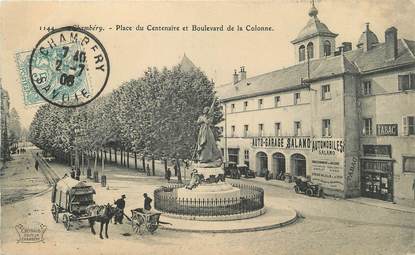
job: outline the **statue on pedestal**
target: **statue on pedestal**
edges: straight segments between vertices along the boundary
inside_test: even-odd
[[[221,152],[217,146],[215,137],[212,130],[213,126],[212,124],[213,120],[213,109],[214,101],[211,107],[205,107],[203,110],[203,114],[198,118],[197,122],[200,126],[197,143],[196,152],[196,160],[199,164],[199,166],[204,167],[220,167],[222,163],[222,157]]]

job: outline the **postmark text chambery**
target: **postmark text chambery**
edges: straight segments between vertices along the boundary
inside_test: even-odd
[[[57,106],[66,107],[73,107],[85,105],[98,97],[105,87],[109,77],[110,69],[109,59],[106,51],[102,44],[94,35],[89,32],[73,26],[69,26],[53,30],[40,39],[33,50],[28,61],[29,67],[27,72],[34,90],[46,101]]]

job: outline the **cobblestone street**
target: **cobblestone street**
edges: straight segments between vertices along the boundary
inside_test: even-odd
[[[292,190],[261,183],[259,180],[255,183],[265,189],[265,204],[276,200],[295,209],[300,215],[300,219],[292,225],[272,230],[254,232],[225,234],[187,233],[158,229],[154,235],[137,236],[133,233],[126,219],[123,225],[109,225],[109,239],[103,240],[91,234],[87,221],[74,225],[69,232],[65,230],[61,220],[58,224],[53,221],[50,211],[51,205],[49,192],[14,203],[2,207],[1,237],[2,243],[2,254],[63,254],[97,253],[102,254],[127,254],[127,250],[136,250],[138,254],[194,254],[203,247],[204,253],[219,254],[385,254],[415,254],[415,213],[387,209],[348,201],[329,198],[324,199],[312,198],[297,194]],[[114,166],[106,170],[109,189],[93,184],[97,192],[95,200],[99,204],[112,202],[122,194],[126,194],[126,212],[128,216],[130,209],[142,207],[143,202],[142,193],[146,192],[150,194],[157,187],[166,183],[162,178],[145,176],[132,170],[118,169]],[[44,243],[22,243],[16,245],[17,236],[15,224],[30,224],[35,222],[42,223],[47,226]],[[52,162],[51,166],[60,177],[69,168]],[[2,178],[2,190],[13,185],[12,179],[5,174]],[[13,163],[20,163],[25,167],[15,168],[28,175],[24,159]],[[161,221],[169,222],[169,218],[162,216]],[[238,182],[253,183],[242,179]],[[95,224],[95,229],[99,231],[99,224]],[[3,178],[9,178],[6,183]]]

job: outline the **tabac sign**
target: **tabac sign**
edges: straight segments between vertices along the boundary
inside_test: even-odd
[[[377,136],[397,136],[398,134],[398,125],[396,124],[377,124],[376,127],[376,132]]]

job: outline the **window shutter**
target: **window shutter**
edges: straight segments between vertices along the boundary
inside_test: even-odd
[[[398,88],[400,91],[405,90],[409,88],[409,81],[410,83],[409,75],[398,75]]]
[[[405,136],[409,135],[408,122],[408,118],[407,116],[403,116],[402,121],[402,131],[403,135],[407,135]]]
[[[411,89],[415,89],[415,73],[411,73],[410,76],[410,83],[409,88]]]

